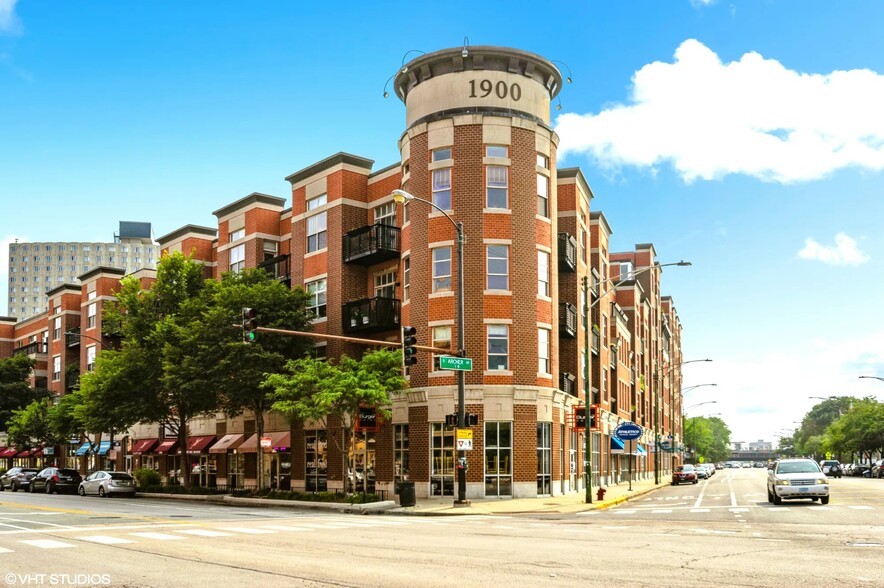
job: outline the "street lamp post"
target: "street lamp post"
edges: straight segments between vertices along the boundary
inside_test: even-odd
[[[860,379],[873,379],[878,380],[884,382],[884,377],[862,375],[857,377]]]
[[[392,192],[393,200],[400,204],[414,200],[426,203],[442,213],[455,229],[457,236],[457,285],[456,289],[457,307],[457,332],[458,356],[465,357],[463,259],[464,234],[462,222],[456,222],[441,208],[431,201],[417,197],[405,191],[397,189]],[[466,458],[465,451],[459,449],[458,454],[457,476],[458,480],[458,495],[454,505],[459,506],[466,506],[470,504],[466,499]],[[465,395],[465,374],[464,370],[458,370],[456,375],[458,408],[457,413],[457,428],[462,429],[466,427]]]

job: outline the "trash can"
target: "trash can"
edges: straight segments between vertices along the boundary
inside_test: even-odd
[[[415,486],[413,481],[400,481],[398,485],[399,503],[401,507],[410,507],[416,505]]]

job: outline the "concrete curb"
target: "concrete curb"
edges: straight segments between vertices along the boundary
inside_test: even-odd
[[[310,501],[279,500],[275,499],[239,497],[228,495],[200,495],[149,493],[139,493],[135,495],[139,497],[207,502],[234,507],[277,507],[308,510],[329,510],[348,513],[367,514],[382,512],[398,507],[395,501],[385,501],[372,503],[356,504]]]

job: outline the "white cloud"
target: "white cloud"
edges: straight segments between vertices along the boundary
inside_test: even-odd
[[[855,240],[844,233],[838,233],[835,237],[835,242],[833,246],[825,246],[810,238],[806,238],[804,248],[798,252],[798,256],[803,259],[819,261],[831,265],[861,265],[869,260],[869,256],[858,249]]]
[[[15,13],[15,6],[18,0],[0,0],[0,33],[4,33],[18,34],[20,31],[20,23]]]
[[[696,8],[713,5],[717,0],[690,0],[691,5]]]
[[[717,54],[693,38],[679,45],[672,63],[654,62],[635,72],[628,104],[616,104],[596,114],[565,114],[556,118],[555,129],[561,138],[559,156],[586,152],[608,170],[630,165],[652,169],[662,164],[671,163],[685,181],[718,179],[731,174],[743,174],[763,180],[784,183],[815,180],[848,166],[877,171],[884,169],[884,117],[880,116],[880,106],[884,101],[884,76],[869,70],[836,71],[826,74],[807,74],[788,69],[775,60],[767,59],[754,52],[744,54],[739,60],[723,64]]]

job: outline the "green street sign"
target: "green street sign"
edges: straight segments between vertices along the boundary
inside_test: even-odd
[[[439,358],[440,364],[440,369],[464,371],[472,371],[472,358],[465,358],[446,356],[442,356]]]

